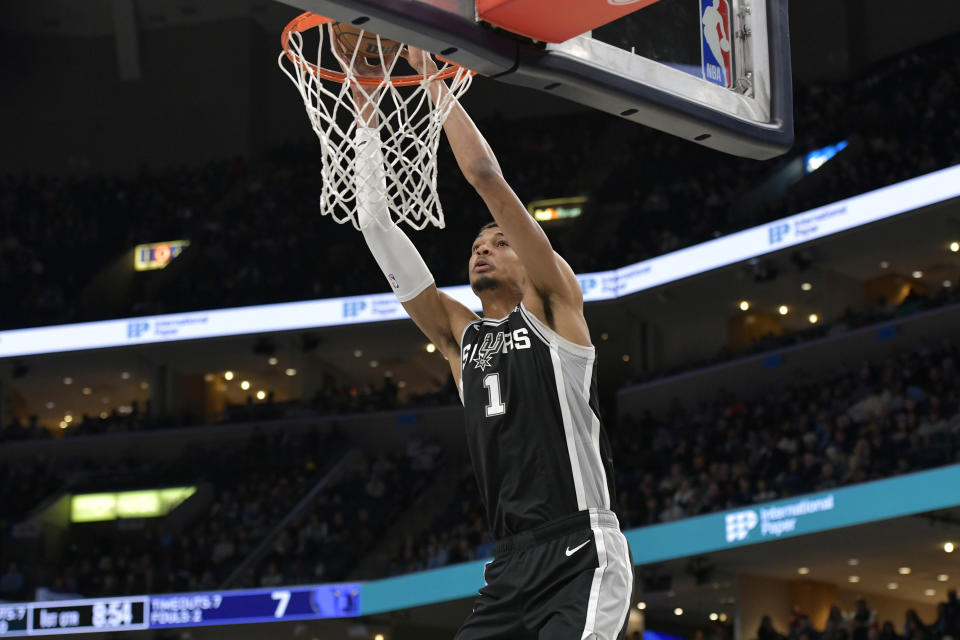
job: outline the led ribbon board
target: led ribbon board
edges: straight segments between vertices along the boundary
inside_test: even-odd
[[[952,167],[654,258],[615,270],[578,275],[586,302],[615,299],[891,217],[960,196],[960,165]],[[0,358],[129,345],[261,333],[402,319],[408,317],[393,294],[378,294],[197,312],[4,331],[0,333]],[[480,310],[480,303],[468,285],[442,288],[447,294],[474,310]]]

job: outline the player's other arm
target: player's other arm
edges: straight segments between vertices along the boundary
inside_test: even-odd
[[[391,219],[386,200],[386,179],[379,131],[376,127],[375,89],[353,85],[353,97],[358,107],[356,136],[357,150],[354,169],[358,222],[368,247],[404,308],[424,334],[433,342],[448,360],[455,379],[459,385],[460,369],[459,339],[464,327],[477,316],[465,306],[438,290],[433,277],[414,245]]]
[[[472,120],[460,104],[456,101],[443,127],[462,173],[482,198],[527,271],[528,275],[541,297],[557,311],[567,311],[574,316],[566,329],[567,337],[589,345],[589,336],[582,315],[582,290],[572,269],[553,249],[546,235],[506,181],[493,151]],[[406,55],[412,66],[420,73],[433,74],[436,67],[429,55],[412,47]],[[447,89],[441,81],[434,81],[430,93],[435,100]]]

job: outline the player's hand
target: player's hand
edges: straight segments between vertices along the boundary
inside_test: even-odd
[[[407,45],[403,50],[402,55],[416,72],[420,75],[427,77],[433,76],[438,73],[438,68],[432,54],[422,49]]]

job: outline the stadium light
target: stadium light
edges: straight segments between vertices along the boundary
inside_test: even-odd
[[[949,247],[950,251],[955,253],[960,252],[960,242],[955,241],[950,243]]]
[[[637,609],[643,611],[641,610],[645,610],[647,606],[645,602],[642,601],[637,603]]]
[[[808,321],[812,324],[816,324],[819,320],[819,318],[817,314],[810,314],[808,317]]]
[[[230,381],[234,379],[235,374],[231,371],[227,370],[224,374],[224,379],[228,381]]]
[[[715,612],[711,612],[709,615],[709,619],[712,621],[716,621],[719,619],[719,615]]]
[[[436,347],[434,343],[433,344],[432,342],[427,344],[425,348],[428,353],[433,353],[436,351]]]
[[[245,380],[243,380],[240,384],[241,389],[244,390],[248,390],[251,386],[249,381]]]
[[[949,575],[947,574],[939,574],[936,579],[940,582],[945,582],[949,581]]]
[[[924,276],[923,271],[919,270],[916,270],[912,272],[912,277],[915,279],[920,279]]]
[[[911,574],[911,570],[912,571],[910,567],[903,566],[898,568],[898,573],[901,575],[907,575]]]
[[[260,400],[264,400],[266,397],[266,392],[262,390],[258,390],[256,394],[257,399]]]
[[[803,282],[800,287],[802,291],[806,292],[812,290],[813,286],[812,283],[808,282]]]
[[[784,316],[788,314],[789,312],[789,307],[786,305],[781,305],[778,309],[778,313]]]
[[[739,308],[743,311],[748,311],[750,307],[750,303],[746,300],[742,300],[739,304]]]
[[[287,368],[285,371],[285,375],[292,377],[296,375],[297,373],[296,369],[292,368]]]
[[[852,575],[848,577],[848,582],[853,583],[857,583],[860,581],[860,577],[855,575]]]
[[[62,380],[65,385],[69,385],[73,384],[73,378],[71,377],[66,377]]]
[[[271,366],[276,366],[278,363],[278,358],[272,356],[268,358],[268,364]]]
[[[821,148],[806,154],[804,162],[805,171],[808,175],[821,167],[838,153],[848,146],[848,142],[844,140],[835,144]]]
[[[925,590],[924,594],[929,597],[932,597],[936,595],[936,590],[931,588],[929,588]]]
[[[955,549],[955,546],[953,542],[949,541],[944,543],[943,548],[944,552],[949,553],[953,553]]]
[[[810,573],[810,569],[807,567],[799,567],[797,571],[799,575],[807,575]]]

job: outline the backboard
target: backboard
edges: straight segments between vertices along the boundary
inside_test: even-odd
[[[593,3],[622,11],[635,4],[639,9],[561,42],[542,42],[531,37],[547,19],[540,16],[564,14],[560,6],[569,0],[282,0],[288,4],[438,53],[457,63],[499,81],[554,94],[727,153],[759,159],[773,158],[789,149],[793,139],[792,98],[787,0],[575,0],[578,6]],[[519,19],[501,10],[517,3],[525,7]]]

